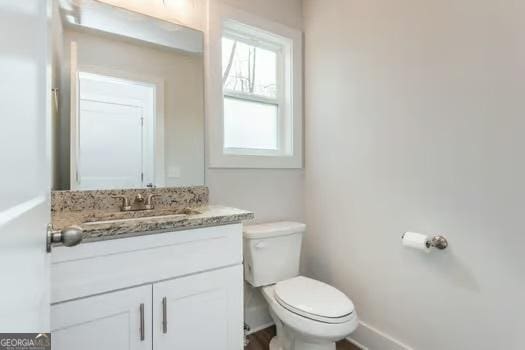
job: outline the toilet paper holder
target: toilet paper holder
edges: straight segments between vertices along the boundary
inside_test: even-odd
[[[448,246],[448,241],[445,236],[440,235],[436,235],[432,237],[433,238],[427,240],[425,244],[427,248],[431,248],[432,247],[442,250],[446,249]],[[402,238],[403,240],[405,233],[404,235],[403,233]]]
[[[426,242],[426,244],[428,248],[432,247],[442,250],[446,249],[448,247],[448,243],[447,238],[441,235],[435,235],[437,236],[433,236],[430,240]]]

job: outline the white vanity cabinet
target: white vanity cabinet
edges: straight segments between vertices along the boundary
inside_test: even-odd
[[[136,350],[150,350],[152,342],[151,316],[152,310],[151,285],[89,297],[52,306],[52,348],[68,350],[113,350],[117,349]]]
[[[165,350],[241,350],[243,346],[243,284],[242,261],[242,224],[228,225],[86,243],[73,248],[57,247],[53,250],[51,271],[52,291],[51,322],[52,332],[52,346],[54,350],[113,350],[126,349],[139,350],[146,349]]]
[[[207,349],[220,350],[241,349],[243,345],[239,338],[238,330],[243,328],[243,324],[239,317],[230,317],[238,313],[238,304],[242,297],[242,292],[238,287],[237,279],[242,278],[242,270],[240,266],[194,275],[160,283],[153,285],[153,331],[154,337],[153,350],[170,350],[177,349],[194,350]]]

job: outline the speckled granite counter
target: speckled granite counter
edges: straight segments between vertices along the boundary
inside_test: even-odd
[[[104,191],[65,191],[53,192],[52,199],[52,216],[53,228],[58,230],[71,225],[79,226],[83,229],[84,235],[83,242],[90,242],[102,240],[196,228],[231,224],[253,219],[255,215],[248,211],[222,206],[208,206],[208,191],[206,187],[197,187],[162,189],[134,190]],[[145,193],[161,194],[155,209],[146,211],[124,212],[119,211],[119,202],[110,196],[119,195],[133,196],[140,192]]]
[[[160,196],[155,199],[155,210],[189,207],[199,207],[208,205],[209,191],[206,186],[193,186],[191,187],[177,187],[155,188],[135,189],[101,190],[63,191],[53,191],[51,197],[51,210],[53,216],[58,215],[62,212],[103,211],[118,211],[122,200],[111,197],[117,196],[126,196],[131,200],[138,194],[145,195],[152,194]]]

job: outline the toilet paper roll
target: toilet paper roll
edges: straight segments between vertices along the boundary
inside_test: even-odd
[[[430,247],[427,246],[427,243],[429,240],[428,236],[420,233],[411,232],[407,232],[403,235],[402,239],[402,243],[404,246],[428,252],[430,251]]]

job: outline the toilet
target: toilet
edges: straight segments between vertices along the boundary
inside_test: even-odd
[[[271,316],[276,325],[277,335],[271,341],[269,350],[336,350],[336,342],[350,335],[358,326],[358,318],[352,302],[344,293],[325,283],[299,275],[299,267],[302,237],[306,228],[305,224],[293,222],[277,222],[271,223],[245,226],[243,235],[245,280],[254,287],[260,287],[263,295],[269,306]]]

